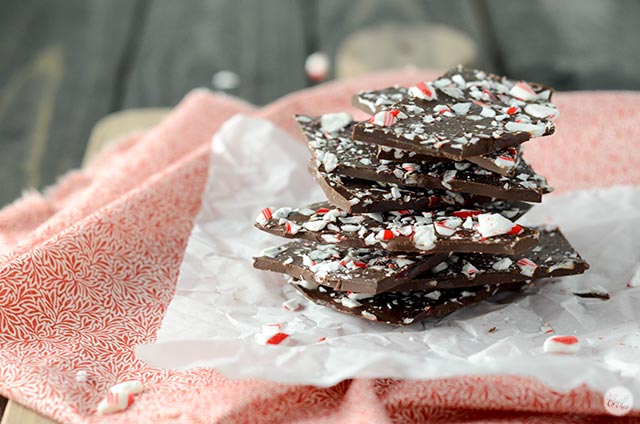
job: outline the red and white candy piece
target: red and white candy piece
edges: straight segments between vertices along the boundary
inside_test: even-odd
[[[429,250],[434,248],[436,239],[435,231],[433,225],[427,225],[423,226],[420,226],[416,228],[412,238],[415,246],[419,249],[424,250]]]
[[[496,213],[486,213],[484,214],[477,215],[478,222],[477,231],[485,238],[506,234],[512,232],[516,234],[521,230],[521,227],[511,221],[500,214]]]
[[[580,344],[579,339],[575,336],[567,336],[555,335],[550,337],[544,342],[543,347],[544,352],[551,353],[555,353],[570,354],[578,352],[580,348]]]
[[[352,116],[347,113],[341,112],[339,113],[331,113],[322,115],[320,119],[321,127],[322,132],[334,132],[340,130],[350,124],[353,120]]]
[[[450,217],[446,219],[436,221],[434,224],[435,226],[435,230],[438,234],[443,236],[448,237],[454,234],[459,226],[462,225],[462,219],[454,216],[455,217]]]
[[[526,276],[528,277],[532,277],[537,267],[538,267],[536,263],[526,258],[521,258],[523,259],[519,259],[516,263],[521,270],[521,274]]]
[[[295,311],[299,309],[300,309],[301,305],[299,303],[296,299],[290,299],[282,303],[283,310],[284,309],[288,311]]]
[[[528,104],[525,108],[525,112],[530,115],[537,118],[548,118],[554,120],[558,118],[559,114],[559,110],[553,107],[546,106],[537,104]]]
[[[436,100],[437,96],[436,92],[431,83],[426,82],[422,81],[408,89],[408,94],[413,97],[419,98],[425,100]]]
[[[114,393],[137,394],[142,393],[145,389],[144,385],[141,381],[137,380],[129,380],[117,384],[111,387],[109,391]]]
[[[537,93],[533,89],[533,88],[523,81],[517,83],[510,89],[509,94],[512,96],[525,101],[531,101],[537,99]]]
[[[390,126],[394,124],[399,119],[403,119],[407,118],[407,115],[396,109],[388,111],[382,111],[376,114],[371,118],[370,117],[369,123],[381,126]]]
[[[287,234],[289,234],[294,235],[298,233],[302,227],[299,225],[291,221],[287,221],[285,224],[285,230]]]
[[[102,415],[105,415],[126,410],[134,401],[134,396],[132,393],[114,392],[108,392],[106,396],[99,404],[97,408],[97,412]]]
[[[462,273],[469,279],[474,279],[478,273],[479,271],[475,266],[468,262],[463,265],[462,269]]]
[[[325,53],[321,52],[315,52],[310,55],[306,58],[304,66],[307,76],[312,80],[318,82],[324,81],[328,77],[330,65],[329,57]]]
[[[256,222],[261,225],[265,225],[273,216],[273,208],[268,207],[264,209],[260,212],[256,218]]]
[[[538,137],[544,134],[546,128],[544,124],[534,124],[519,122],[515,122],[511,121],[507,122],[504,128],[509,132],[513,133],[524,132],[529,133],[533,137]]]

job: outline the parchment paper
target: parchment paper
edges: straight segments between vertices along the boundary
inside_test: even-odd
[[[640,398],[640,287],[627,287],[640,263],[640,187],[620,187],[549,196],[521,221],[526,224],[556,224],[592,266],[586,274],[539,283],[535,289],[471,306],[442,319],[396,328],[344,315],[310,303],[287,285],[284,276],[252,269],[251,258],[264,248],[285,242],[253,228],[256,214],[266,206],[299,206],[325,198],[304,167],[309,155],[301,142],[297,141],[267,122],[243,116],[235,116],[214,136],[209,178],[202,205],[183,260],[175,297],[170,305],[155,344],[138,347],[139,356],[153,366],[178,369],[212,366],[230,378],[260,378],[282,382],[330,386],[344,379],[358,377],[430,378],[476,374],[518,374],[536,377],[557,390],[569,390],[583,383],[600,393],[620,384]],[[579,336],[582,347],[576,355],[547,354],[541,350],[549,326],[557,334]],[[255,335],[268,323],[281,323],[291,336],[283,346],[267,346],[256,343]],[[571,292],[598,286],[606,288],[612,296],[608,301],[578,298]],[[297,297],[305,308],[297,313],[283,310],[283,301]]]

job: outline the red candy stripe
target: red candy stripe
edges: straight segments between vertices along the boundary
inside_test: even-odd
[[[274,335],[266,341],[266,344],[274,345],[278,345],[279,344],[287,338],[289,337],[289,334],[283,333],[277,333]]]
[[[454,211],[453,214],[455,216],[464,219],[482,214],[482,211],[474,210],[462,210],[458,211]]]
[[[261,211],[262,216],[268,221],[272,218],[272,212],[270,208],[266,208]]]
[[[512,106],[508,108],[506,112],[508,115],[512,115],[516,114],[518,110],[516,106]]]
[[[512,235],[516,235],[520,234],[523,230],[521,226],[517,224],[513,226],[510,231],[505,234]]]
[[[559,343],[567,345],[572,345],[580,342],[579,341],[578,338],[574,336],[556,336],[552,338],[553,342]]]
[[[382,240],[386,241],[390,240],[394,238],[394,235],[392,231],[390,230],[386,229],[382,231]]]
[[[321,215],[328,213],[331,210],[327,208],[319,208],[316,212],[316,214]]]
[[[432,92],[424,81],[417,83],[416,86],[417,88],[428,97],[433,97],[433,93]]]

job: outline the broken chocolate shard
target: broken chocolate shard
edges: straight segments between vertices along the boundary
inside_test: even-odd
[[[517,176],[509,177],[490,172],[474,164],[467,162],[442,162],[422,164],[411,162],[402,163],[377,159],[377,148],[370,144],[358,142],[351,139],[349,134],[354,122],[332,133],[321,130],[321,117],[314,118],[300,115],[295,118],[308,141],[308,146],[313,156],[311,164],[321,172],[380,182],[386,182],[408,187],[443,189],[452,191],[511,200],[519,200],[540,202],[542,195],[551,191],[544,177],[535,173],[523,159],[516,168]]]
[[[474,254],[454,254],[435,267],[410,281],[394,288],[394,290],[417,290],[457,288],[488,284],[520,282],[544,278],[566,276],[584,273],[589,267],[588,263],[583,259],[559,230],[539,227],[540,238],[538,245],[528,251],[514,256]]]
[[[555,128],[552,121],[559,116],[558,110],[550,101],[552,90],[542,85],[512,80],[480,71],[457,67],[431,83],[422,82],[408,89],[408,96],[378,112],[369,120],[354,126],[353,138],[357,140],[412,151],[432,156],[444,157],[458,161],[516,146],[531,138],[552,134]]]
[[[403,97],[408,96],[408,89],[403,87],[396,86],[378,90],[361,91],[353,97],[353,105],[367,113],[374,115],[396,102],[400,101]],[[513,176],[519,163],[522,158],[522,154],[520,146],[504,149],[484,155],[476,156],[467,158],[467,161],[474,163],[479,166],[492,172],[507,176]],[[419,154],[414,151],[410,151],[384,146],[379,146],[377,158],[386,160],[408,162],[429,163],[437,161],[446,161],[446,158],[440,158],[423,154]]]
[[[473,201],[481,201],[487,197],[465,195],[443,190],[401,187],[396,184],[370,181],[347,177],[321,171],[314,164],[308,168],[332,205],[352,213],[369,213],[408,209],[427,211],[443,204],[456,205],[463,207]]]
[[[305,240],[295,240],[284,245],[265,250],[261,256],[254,258],[253,266],[258,269],[286,274],[292,277],[302,279],[308,284],[329,286],[337,290],[348,290],[374,294],[378,292],[387,290],[418,275],[442,261],[445,255],[424,255],[413,253],[393,254],[380,250],[357,248],[342,248],[332,245],[318,244]]]
[[[327,202],[314,203],[302,208],[290,208],[270,209],[269,218],[259,215],[256,224],[257,228],[278,236],[293,239],[303,239],[322,244],[334,244],[344,248],[366,248],[385,249],[389,251],[429,253],[470,252],[513,255],[527,250],[538,244],[538,232],[512,223],[503,229],[503,233],[487,236],[480,231],[478,217],[488,214],[498,213],[505,217],[507,223],[518,219],[532,207],[527,203],[494,201],[469,205],[473,208],[464,209],[448,206],[442,206],[428,212],[404,210],[379,213],[353,214],[333,207]]]
[[[386,292],[371,296],[364,296],[360,294],[337,291],[325,286],[310,287],[303,282],[293,281],[292,285],[313,303],[331,308],[339,312],[382,323],[400,326],[412,324],[428,318],[441,318],[462,308],[480,302],[500,292],[517,290],[521,288],[523,284],[512,284],[472,287],[474,288],[428,291],[396,292]]]

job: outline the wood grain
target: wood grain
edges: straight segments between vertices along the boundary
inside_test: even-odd
[[[190,90],[198,86],[211,87],[210,83],[213,73],[222,70],[232,70],[241,76],[239,89],[230,92],[257,104],[265,104],[291,91],[305,87],[307,82],[303,67],[305,55],[305,24],[302,20],[302,9],[304,2],[293,0],[250,1],[242,0],[192,0],[187,3],[170,0],[156,0],[151,3],[146,26],[142,34],[139,49],[133,63],[123,106],[127,108],[174,105]]]
[[[63,3],[32,0],[23,0],[19,2],[3,2],[0,17],[0,180],[4,183],[0,194],[0,206],[18,196],[23,187],[41,187],[52,183],[56,177],[71,168],[79,166],[89,132],[96,120],[111,111],[117,72],[131,24],[130,20],[138,0],[67,0]]]

